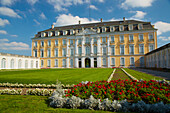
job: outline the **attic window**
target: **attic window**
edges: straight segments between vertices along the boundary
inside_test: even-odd
[[[51,31],[51,36],[55,36],[55,31]]]
[[[142,24],[138,24],[138,29],[143,29],[143,25]]]
[[[129,30],[133,30],[133,24],[130,24],[129,26]]]
[[[123,25],[120,25],[119,28],[120,31],[123,31],[124,30]]]

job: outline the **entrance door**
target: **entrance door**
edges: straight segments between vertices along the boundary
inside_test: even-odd
[[[97,67],[97,58],[94,58],[94,67]]]
[[[85,67],[88,68],[92,66],[90,65],[91,63],[89,58],[86,58],[85,61]]]

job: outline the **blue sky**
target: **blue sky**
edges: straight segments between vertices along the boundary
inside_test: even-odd
[[[155,25],[156,28],[158,28],[158,47],[170,42],[170,0],[0,0],[0,52],[17,54],[24,55],[31,55],[31,40],[37,32],[50,28],[53,23],[56,26],[68,25],[73,24],[77,24],[80,19],[82,23],[96,22],[103,18],[103,21],[120,20],[124,17],[127,19],[136,19],[144,21],[148,21]],[[90,16],[88,15],[90,11]]]

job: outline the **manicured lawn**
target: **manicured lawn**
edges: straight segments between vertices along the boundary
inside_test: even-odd
[[[141,79],[149,81],[147,80],[154,80],[152,79],[158,80],[162,80],[162,78],[156,77],[149,74],[144,73],[134,70],[128,68],[124,68],[125,71],[130,74],[134,77],[138,79],[139,81]]]
[[[31,70],[13,70],[7,71],[9,70],[0,71],[0,82],[2,83],[6,82],[13,83],[24,83],[28,84],[33,83],[31,84],[35,83],[37,84],[40,83],[51,84],[55,84],[57,79],[63,84],[76,84],[82,81],[94,81],[107,80],[112,72],[114,70],[112,69],[106,68],[104,69],[49,69]]]
[[[126,80],[126,79],[129,80],[131,79],[119,68],[117,68],[113,76],[112,80],[119,80],[117,79]]]
[[[5,113],[47,113],[45,112],[51,113],[55,112],[56,113],[87,113],[87,112],[90,113],[109,113],[111,112],[101,111],[95,111],[83,109],[70,109],[58,108],[56,109],[48,106],[48,97],[42,96],[32,96],[12,95],[0,95],[0,112]]]

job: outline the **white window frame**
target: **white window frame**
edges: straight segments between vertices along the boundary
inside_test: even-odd
[[[41,60],[41,68],[44,67],[44,60]]]
[[[66,39],[63,39],[62,42],[63,45],[66,45]]]
[[[47,67],[51,67],[51,60],[49,58],[47,61]]]
[[[149,44],[149,52],[154,50],[154,44]],[[153,49],[151,47],[152,45]]]
[[[133,30],[133,24],[129,24],[129,30]]]
[[[37,47],[37,41],[34,42],[34,47]]]
[[[123,43],[124,41],[124,35],[120,35],[119,37],[120,43]],[[123,40],[122,41],[122,39],[123,39]]]
[[[55,59],[55,67],[58,67],[58,59]]]
[[[41,41],[41,47],[44,47],[44,41]]]
[[[139,41],[144,41],[144,39],[143,34],[139,34]],[[141,38],[142,35],[142,40]]]
[[[78,54],[81,55],[82,53],[82,47],[78,47]]]
[[[106,58],[101,59],[103,60],[103,66],[106,66]]]
[[[134,54],[134,44],[129,44],[129,54]],[[131,47],[133,47],[133,49],[131,50]],[[133,51],[132,51],[133,50]]]
[[[102,27],[102,32],[106,32],[106,27]]]
[[[34,52],[34,57],[37,57],[37,49],[35,49]]]
[[[90,51],[91,53],[90,48],[89,46],[86,46],[86,52],[85,50],[86,54],[86,55],[90,55]]]
[[[114,66],[115,66],[115,58],[111,58],[111,65]]]
[[[51,49],[47,49],[47,57],[51,57]]]
[[[102,43],[106,43],[106,37],[102,37]]]
[[[129,36],[129,40],[130,42],[134,41],[134,37],[133,34],[130,34]],[[132,38],[132,39],[131,40],[131,38]]]
[[[48,40],[48,47],[52,46],[51,45],[51,40]]]
[[[149,38],[147,39],[152,40],[154,39],[153,33],[149,33],[148,36]],[[151,36],[151,37],[150,38],[150,36]]]
[[[139,44],[139,54],[144,54],[144,44]],[[142,52],[141,47],[143,47],[143,51]]]
[[[125,66],[125,59],[126,58],[122,57],[120,59],[120,64],[121,66]],[[122,61],[123,58],[123,63]]]
[[[115,38],[113,34],[111,37],[111,42],[114,42],[115,40]]]
[[[124,26],[122,25],[119,26],[119,31],[124,31]]]
[[[42,49],[40,50],[40,54],[41,56],[39,57],[44,57],[44,49]]]
[[[134,58],[135,57],[130,57],[130,65],[133,66],[135,65],[135,58]],[[132,58],[133,58],[133,60],[132,62]]]
[[[94,46],[94,54],[97,54],[97,46]]]
[[[73,39],[70,39],[70,45],[73,45]]]
[[[70,59],[70,67],[73,67],[73,59]]]
[[[55,57],[58,57],[58,48],[55,48]]]
[[[66,65],[66,59],[62,59],[62,67],[65,67]]]
[[[58,39],[56,39],[55,42],[55,46],[58,46]]]
[[[112,46],[111,49],[111,55],[115,55],[115,46]]]
[[[125,53],[125,46],[124,45],[120,45],[120,55],[124,55]],[[122,51],[122,46],[123,48],[123,54]]]
[[[110,31],[113,32],[115,31],[115,27],[114,26],[110,26]]]
[[[143,24],[138,24],[138,28],[139,30],[143,29]]]
[[[66,57],[66,48],[63,48],[62,51],[62,56],[65,57]]]
[[[70,56],[74,56],[74,49],[72,47],[70,50]]]

